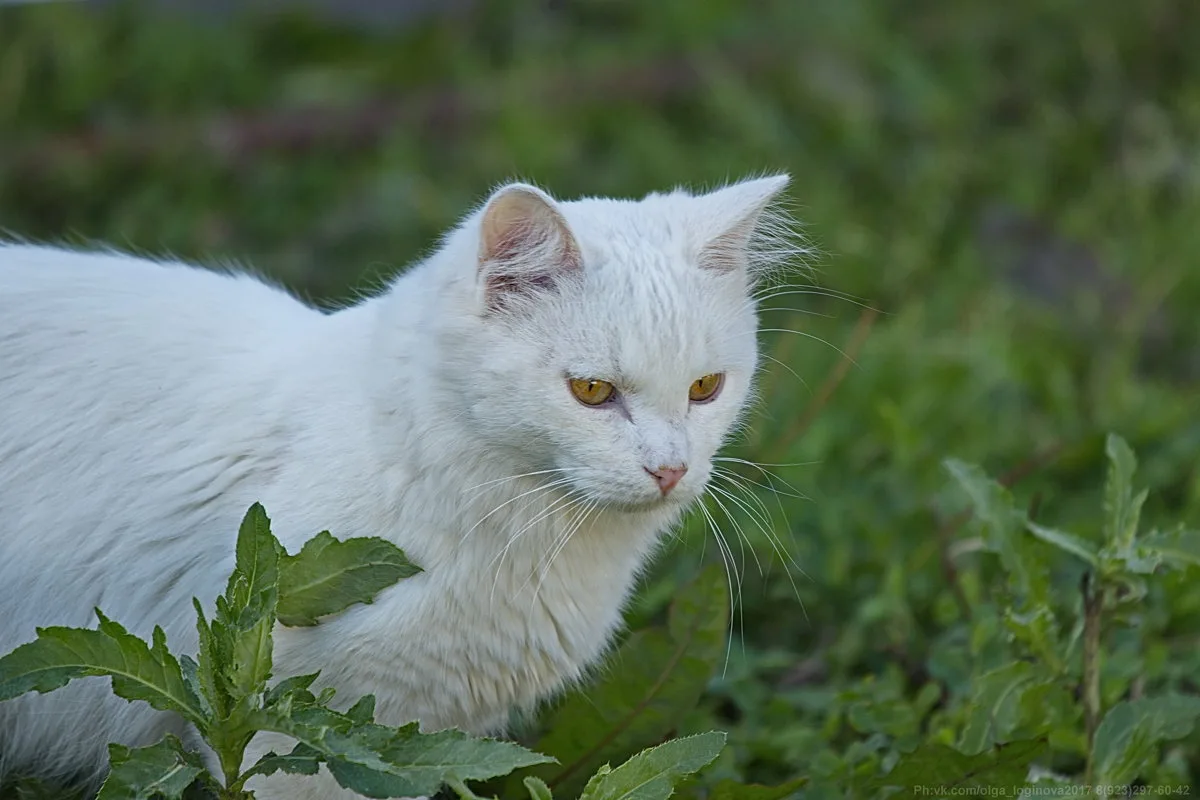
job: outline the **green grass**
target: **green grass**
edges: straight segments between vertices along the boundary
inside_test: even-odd
[[[999,559],[978,549],[980,530],[943,462],[956,457],[1010,478],[1017,504],[1041,521],[1099,541],[1106,432],[1120,432],[1138,452],[1147,526],[1200,521],[1200,227],[1200,6],[1188,0],[1012,0],[818,0],[587,2],[489,5],[485,11],[385,37],[295,18],[198,25],[127,10],[99,16],[60,6],[0,9],[0,228],[34,240],[94,241],[207,261],[246,260],[315,301],[335,301],[378,282],[435,245],[437,235],[498,182],[519,175],[561,194],[636,194],[676,184],[711,185],[745,173],[787,169],[795,178],[790,196],[818,248],[819,284],[862,303],[816,294],[778,297],[765,326],[804,332],[767,336],[768,361],[763,406],[737,456],[773,464],[772,476],[808,499],[762,497],[801,572],[784,564],[744,514],[747,549],[732,548],[745,571],[729,657],[680,731],[729,729],[731,743],[710,776],[769,782],[810,775],[806,797],[840,797],[920,743],[957,743],[982,673],[1024,654],[1004,635],[1003,612],[1010,600]],[[1159,575],[1134,609],[1106,619],[1100,692],[1105,708],[1128,696],[1200,692],[1200,585],[1194,572]],[[698,525],[649,578],[631,624],[644,625],[715,550]],[[1082,720],[1072,689],[1041,764],[1071,775],[1083,775]],[[1200,736],[1194,734],[1157,749],[1142,778],[1174,786],[1200,777]],[[1055,609],[1069,622],[1081,604],[1077,563],[1046,549]]]

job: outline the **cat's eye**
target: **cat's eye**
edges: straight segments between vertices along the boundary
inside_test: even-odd
[[[698,403],[707,402],[715,398],[723,385],[724,373],[714,373],[703,376],[692,383],[689,390],[689,398],[691,402]]]
[[[568,381],[570,390],[579,401],[590,406],[598,406],[612,399],[615,394],[615,387],[611,383],[602,380],[573,378]]]

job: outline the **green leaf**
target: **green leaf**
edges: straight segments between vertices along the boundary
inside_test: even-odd
[[[563,766],[541,768],[533,772],[552,786],[560,796],[577,796],[587,779],[602,763],[622,760],[668,735],[698,700],[724,654],[729,611],[724,572],[713,564],[679,592],[669,611],[667,629],[655,628],[635,632],[608,662],[603,680],[569,694],[549,717],[548,732],[535,744],[535,750],[554,756]],[[515,784],[504,794],[515,795],[521,790]]]
[[[177,800],[206,770],[199,754],[186,751],[179,739],[168,734],[162,741],[146,747],[131,748],[118,744],[109,744],[110,769],[96,800]]]
[[[6,700],[31,691],[48,692],[60,688],[72,679],[93,676],[110,676],[114,693],[128,700],[141,700],[160,710],[177,712],[196,725],[204,725],[205,711],[185,681],[178,661],[167,651],[163,631],[155,627],[153,648],[96,610],[100,622],[97,630],[57,627],[39,628],[35,640],[17,648],[0,659],[0,700]]]
[[[879,777],[872,782],[875,787],[897,787],[902,791],[889,797],[895,798],[929,798],[958,797],[973,793],[965,789],[987,790],[993,787],[1019,787],[1025,785],[1030,763],[1048,751],[1046,740],[1036,739],[1009,743],[974,755],[967,755],[939,743],[926,743],[913,752],[902,756],[894,768],[887,774]]]
[[[1039,525],[1026,519],[1025,524],[1027,530],[1037,538],[1044,542],[1081,559],[1093,567],[1098,564],[1098,556],[1097,549],[1092,543],[1066,532]]]
[[[1105,536],[1107,541],[1122,549],[1130,547],[1135,537],[1141,505],[1147,497],[1145,491],[1134,498],[1132,481],[1137,464],[1134,452],[1120,436],[1110,433],[1106,440],[1106,453],[1109,460],[1109,469],[1104,492]]]
[[[270,530],[270,520],[261,504],[255,503],[247,512],[240,527],[236,547],[236,566],[229,579],[224,597],[217,600],[217,612],[212,623],[212,633],[218,647],[226,691],[235,703],[263,692],[272,670],[272,631],[275,621],[279,574],[279,560],[282,548]],[[200,667],[204,669],[203,652]]]
[[[1016,661],[984,674],[975,681],[971,700],[968,706],[970,713],[959,740],[958,749],[966,755],[973,756],[990,749],[993,745],[1005,743],[1020,723],[1020,700],[1025,691],[1045,681],[1031,663]]]
[[[776,786],[767,786],[755,784],[745,784],[726,779],[717,783],[708,794],[708,800],[783,800],[798,791],[808,783],[807,777],[801,777]]]
[[[293,774],[314,775],[318,773],[320,765],[324,760],[324,756],[313,748],[303,744],[298,744],[289,753],[281,755],[271,752],[265,754],[248,770],[244,774],[247,778],[254,775],[269,775],[277,771]]]
[[[1059,653],[1059,628],[1057,618],[1048,603],[1025,603],[1023,610],[1018,611],[1011,607],[1005,609],[1002,618],[1005,629],[1033,655],[1055,672],[1060,672],[1065,668]]]
[[[401,549],[381,538],[355,538],[340,542],[326,530],[307,542],[296,556],[284,555],[280,562],[278,620],[286,626],[315,626],[320,617],[336,613],[356,603],[370,604],[377,593],[401,580],[419,573],[421,569],[409,561]]]
[[[1117,703],[1106,714],[1097,729],[1093,746],[1092,758],[1096,784],[1126,784],[1138,777],[1154,755],[1160,742],[1184,737],[1189,735],[1200,716],[1200,697],[1185,695],[1169,695]]]
[[[181,655],[179,659],[182,674],[186,685],[191,695],[198,705],[206,719],[210,719],[214,716],[212,707],[206,694],[206,690],[201,681],[199,666],[195,660],[186,655]]]
[[[318,706],[296,707],[287,718],[266,710],[256,719],[260,729],[276,731],[291,736],[307,749],[262,761],[254,769],[254,774],[267,774],[271,770],[303,765],[305,759],[321,758],[340,785],[369,797],[402,797],[432,795],[452,776],[464,780],[482,780],[505,775],[516,769],[548,762],[550,758],[507,741],[473,738],[457,730],[446,730],[431,734],[420,734],[416,722],[398,729],[358,722],[349,716]],[[361,714],[364,706],[355,704]]]
[[[1162,561],[1178,567],[1200,566],[1200,531],[1187,529],[1181,526],[1170,531],[1163,532],[1155,531],[1138,539],[1138,549],[1148,554],[1152,553]]]
[[[373,694],[369,694],[361,697],[346,711],[346,716],[357,724],[366,724],[374,721],[375,706],[376,700]]]
[[[673,793],[676,782],[681,778],[696,772],[713,761],[720,754],[727,736],[721,732],[710,732],[673,740],[635,755],[615,769],[604,767],[589,780],[579,800],[665,800]]]
[[[190,658],[184,662],[186,667],[184,673],[188,683],[201,699],[205,707],[216,719],[223,720],[228,716],[231,699],[224,682],[218,675],[217,661],[219,657],[216,651],[220,647],[208,622],[198,599],[193,598],[193,603],[197,616],[198,654],[194,671],[188,664]]]
[[[547,784],[543,781],[535,776],[526,776],[523,780],[523,784],[527,789],[532,800],[553,800],[552,792]]]
[[[290,677],[272,686],[265,696],[264,705],[268,707],[276,706],[289,701],[299,701],[305,703],[314,703],[315,699],[310,690],[312,685],[319,676],[319,672]]]
[[[505,775],[516,769],[549,762],[550,758],[507,741],[490,739],[472,738],[455,729],[422,735],[415,723],[399,729],[382,750],[383,757],[392,765],[383,784],[388,787],[392,797],[404,796],[431,795],[452,775],[462,780],[482,780]],[[344,786],[357,790],[357,786],[341,779],[351,770],[340,770],[340,762],[330,760],[330,769]]]
[[[948,459],[945,463],[946,468],[969,496],[975,517],[982,525],[985,544],[990,551],[998,555],[1014,589],[1021,597],[1034,604],[1048,603],[1049,587],[1046,566],[1033,554],[1029,553],[1021,530],[1024,524],[1024,514],[1015,508],[1010,492],[988,476],[980,467],[954,459]]]

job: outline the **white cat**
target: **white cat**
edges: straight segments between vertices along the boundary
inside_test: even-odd
[[[498,733],[513,709],[527,708],[580,677],[604,655],[634,581],[660,537],[701,494],[712,470],[712,458],[746,406],[757,361],[754,278],[787,257],[773,200],[788,182],[783,176],[749,180],[698,197],[679,190],[634,201],[595,198],[561,203],[528,184],[505,185],[383,294],[327,316],[252,278],[122,255],[4,244],[0,254],[0,654],[34,637],[35,625],[94,626],[93,606],[145,638],[160,623],[175,651],[196,651],[192,596],[211,604],[231,568],[237,524],[250,503],[262,501],[289,552],[324,528],[339,536],[383,536],[401,546],[425,571],[313,628],[277,629],[275,678],[316,671],[347,700],[374,692],[380,722]],[[190,737],[177,718],[113,697],[105,679],[93,678],[0,704],[0,771],[104,772],[107,741],[146,745],[168,731]],[[321,779],[275,776],[253,787],[264,800],[339,797],[342,792],[325,774]],[[247,758],[291,747],[285,740],[259,737]]]

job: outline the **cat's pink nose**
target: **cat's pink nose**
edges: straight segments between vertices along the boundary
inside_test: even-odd
[[[664,466],[660,466],[656,469],[645,468],[648,473],[658,482],[661,493],[665,496],[675,487],[688,471],[687,465],[680,465],[675,467]]]

